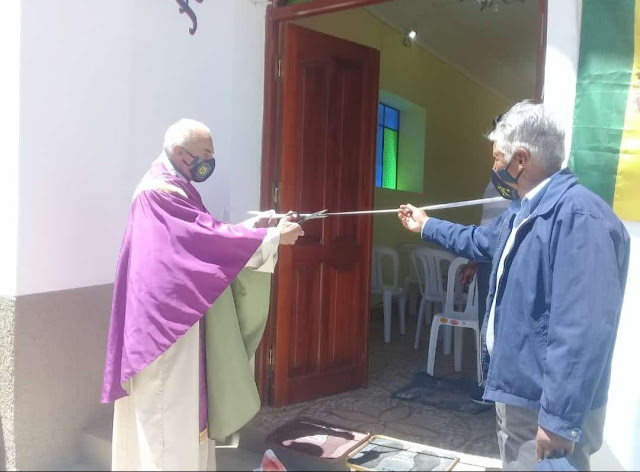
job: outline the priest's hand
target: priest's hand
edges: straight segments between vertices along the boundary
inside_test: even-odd
[[[413,232],[420,233],[424,224],[429,218],[425,211],[418,208],[408,203],[405,205],[401,205],[398,211],[398,216],[404,227]]]
[[[258,228],[275,227],[278,223],[278,219],[272,216],[276,214],[275,210],[272,209],[261,213],[255,217],[254,227]]]
[[[277,226],[280,230],[280,245],[293,245],[297,241],[298,237],[303,236],[304,232],[301,226],[293,221],[293,216],[286,216],[281,219]]]

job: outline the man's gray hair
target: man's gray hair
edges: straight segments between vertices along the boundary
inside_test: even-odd
[[[494,142],[497,149],[504,154],[507,162],[511,161],[516,149],[521,148],[528,150],[532,157],[549,175],[561,169],[565,155],[564,131],[562,127],[545,108],[542,104],[535,104],[529,101],[523,101],[515,105],[500,118],[494,130],[488,135],[488,139]]]
[[[204,131],[210,134],[209,128],[201,122],[190,119],[181,119],[168,128],[164,136],[163,149],[166,156],[172,157],[174,145],[183,146],[188,143],[196,131]]]

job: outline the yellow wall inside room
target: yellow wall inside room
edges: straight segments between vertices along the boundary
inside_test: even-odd
[[[382,22],[364,9],[356,9],[295,21],[299,25],[374,48],[381,52],[380,88],[402,97],[426,109],[426,136],[423,193],[417,193],[375,188],[375,208],[392,208],[402,203],[425,204],[480,198],[488,181],[492,161],[491,145],[484,137],[496,115],[505,111],[509,105],[506,101],[417,45],[408,48],[402,44],[402,35]],[[395,246],[407,242],[417,242],[417,236],[404,230],[394,215],[385,214],[374,217],[374,243]],[[478,223],[481,213],[481,207],[470,207],[454,210],[435,212],[431,215],[466,224]]]

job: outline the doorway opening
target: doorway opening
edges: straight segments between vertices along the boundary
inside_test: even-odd
[[[319,0],[268,9],[262,185],[262,207],[315,212],[330,206],[329,211],[394,208],[403,203],[426,204],[481,198],[488,182],[492,155],[485,135],[491,128],[493,118],[521,99],[541,100],[546,29],[546,1],[531,0],[502,4],[498,10],[481,10],[476,1],[444,0],[345,1]],[[306,242],[281,256],[267,332],[256,357],[256,377],[264,404],[272,405],[259,414],[257,423],[277,411],[303,412],[350,426],[360,426],[415,441],[481,455],[495,455],[494,416],[452,413],[394,399],[392,394],[411,381],[414,374],[426,370],[429,328],[424,328],[415,350],[416,311],[407,306],[406,334],[400,335],[397,302],[393,303],[389,343],[385,342],[382,297],[370,291],[373,247],[396,249],[399,260],[397,278],[400,288],[411,274],[410,245],[421,244],[419,236],[405,231],[392,213],[373,217],[339,217],[305,224]],[[454,372],[453,355],[444,355],[440,346],[436,355],[436,375],[476,378],[474,338],[464,335],[462,373]],[[434,216],[465,224],[479,224],[483,208],[470,207],[440,212]],[[392,265],[385,265],[382,272],[390,276]]]

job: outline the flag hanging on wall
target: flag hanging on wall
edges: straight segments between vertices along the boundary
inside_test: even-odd
[[[605,199],[623,221],[640,221],[640,0],[583,0],[576,93],[573,123],[573,135],[569,165],[581,183]]]

